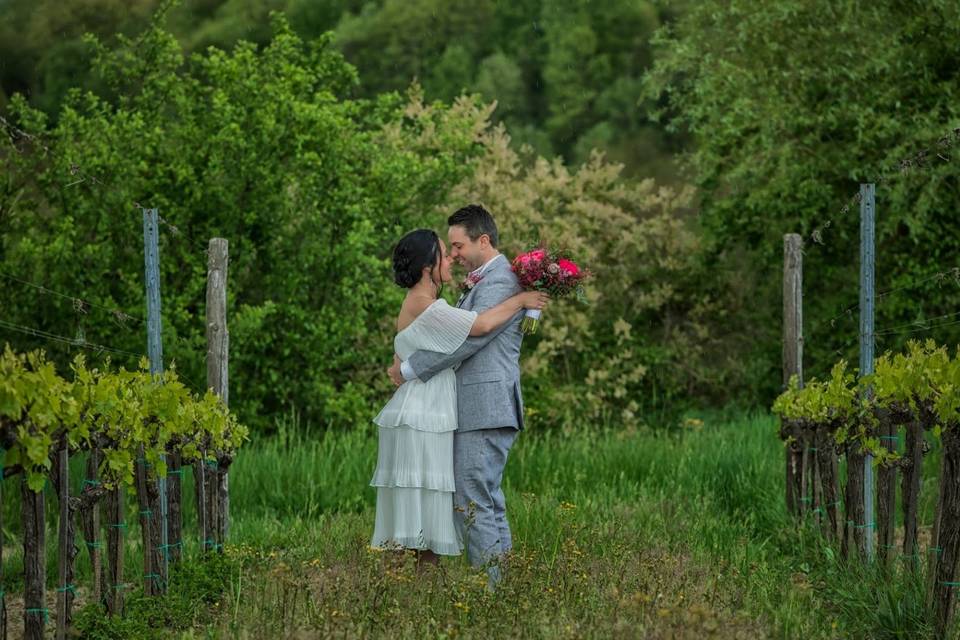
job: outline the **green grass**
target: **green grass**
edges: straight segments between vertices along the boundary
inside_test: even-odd
[[[369,550],[375,492],[367,484],[376,460],[376,439],[370,428],[308,437],[295,420],[280,420],[278,436],[249,443],[231,470],[231,538],[225,557],[208,566],[197,562],[193,546],[169,596],[159,603],[133,595],[127,617],[108,622],[91,603],[77,621],[88,637],[470,637],[525,637],[929,638],[922,584],[907,577],[842,563],[809,526],[797,526],[788,520],[783,504],[783,453],[772,417],[705,417],[705,423],[656,433],[582,429],[563,434],[522,433],[511,454],[504,483],[516,548],[503,584],[495,596],[485,592],[482,575],[457,558],[444,561],[439,569],[416,574],[411,557]],[[4,557],[8,591],[16,591],[17,556],[8,542]],[[127,566],[136,573],[140,561],[132,543]],[[81,554],[78,581],[81,585],[90,572]],[[5,523],[12,517],[12,499],[5,504]],[[55,567],[50,563],[50,586],[56,585]],[[194,521],[189,504],[184,518]]]

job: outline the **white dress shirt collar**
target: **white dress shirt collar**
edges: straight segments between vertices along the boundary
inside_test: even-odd
[[[499,253],[489,260],[483,265],[479,268],[471,272],[470,275],[478,276],[485,272],[491,263],[492,263],[496,260],[504,255]]]

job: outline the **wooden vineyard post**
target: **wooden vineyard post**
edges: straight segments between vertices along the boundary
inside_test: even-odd
[[[42,640],[44,636],[44,628],[49,616],[49,611],[45,606],[45,585],[46,569],[44,503],[44,490],[34,492],[28,485],[25,472],[21,484],[24,557],[24,639],[29,640]]]
[[[881,562],[888,565],[896,558],[898,551],[895,542],[896,496],[896,485],[897,467],[890,465],[885,465],[877,470],[877,553]],[[891,416],[886,414],[881,417],[881,428],[880,432],[881,444],[889,451],[896,451],[899,438],[897,434],[898,430]]]
[[[784,234],[783,308],[783,384],[786,389],[795,374],[801,387],[803,382],[802,361],[803,336],[802,329],[802,237],[798,234]],[[786,502],[788,512],[795,515],[802,514],[802,499],[804,495],[804,460],[808,446],[799,428],[794,425],[790,427],[787,436],[792,438],[786,449]]]
[[[936,637],[944,638],[956,604],[955,592],[960,586],[956,574],[958,557],[960,559],[960,425],[944,425],[942,432],[943,454],[941,465],[941,476],[939,513],[935,546],[938,551],[934,565],[933,580]]]
[[[109,491],[107,500],[108,554],[108,580],[105,586],[107,594],[107,606],[109,614],[116,615],[123,612],[124,592],[128,585],[123,581],[124,548],[123,533],[127,526],[125,520],[124,487],[120,485]]]
[[[103,583],[102,542],[100,538],[100,515],[97,506],[98,497],[93,497],[94,494],[102,494],[98,477],[99,457],[99,449],[95,447],[90,451],[86,464],[86,475],[81,492],[80,519],[85,543],[91,563],[93,582],[93,601],[101,601],[103,594]]]
[[[209,527],[208,520],[208,501],[206,497],[207,474],[205,461],[202,459],[195,462],[193,466],[194,476],[195,480],[194,487],[195,500],[198,523],[198,531],[200,539],[201,550],[206,551],[209,537],[208,532]]]
[[[157,492],[148,476],[147,465],[142,446],[139,457],[135,465],[135,472],[136,492],[139,510],[139,520],[141,528],[143,545],[143,567],[144,593],[148,595],[158,595],[161,591],[161,585],[163,578],[161,574],[162,569],[157,562],[157,556],[160,551],[159,530],[159,518],[155,517],[155,506],[157,502]]]
[[[866,554],[866,546],[863,523],[865,522],[864,499],[864,456],[859,442],[848,442],[845,446],[845,450],[847,462],[847,479],[844,496],[844,503],[846,507],[846,518],[844,522],[841,550],[844,558],[850,558],[854,548],[861,558]]]
[[[918,512],[922,473],[922,462],[924,450],[923,429],[918,416],[914,416],[907,424],[906,428],[904,462],[901,483],[901,489],[903,505],[904,525],[903,557],[909,561],[909,565],[913,571],[917,571],[921,565],[920,560],[920,551],[918,541]]]
[[[828,540],[835,541],[839,538],[838,517],[839,496],[838,487],[838,464],[835,450],[833,434],[824,425],[817,430],[816,447],[816,457],[821,490],[819,506],[821,529]]]
[[[168,501],[167,512],[167,540],[164,555],[168,562],[176,562],[181,559],[182,547],[182,479],[184,470],[182,466],[182,456],[180,452],[168,454],[168,472],[167,497]]]
[[[0,448],[0,585],[3,584],[3,510],[4,501],[3,488],[4,472],[3,467],[6,451]],[[5,593],[0,589],[0,640],[7,640],[7,614]]]
[[[58,555],[59,585],[57,589],[57,613],[56,636],[57,640],[66,640],[68,635],[72,636],[72,606],[75,595],[74,578],[74,566],[77,550],[75,543],[76,535],[69,486],[69,455],[66,436],[63,436],[57,455],[57,461],[54,467],[53,478],[59,500],[60,516],[58,542]]]
[[[229,402],[229,336],[226,313],[226,288],[229,262],[228,241],[222,238],[212,238],[209,243],[208,254],[208,272],[206,302],[207,386],[217,394],[226,407]],[[229,530],[229,467],[232,460],[220,452],[215,452],[217,459],[211,470],[206,475],[204,486],[209,497],[207,523],[210,547],[221,549]]]

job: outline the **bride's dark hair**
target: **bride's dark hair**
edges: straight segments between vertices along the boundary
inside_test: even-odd
[[[439,264],[442,256],[440,240],[436,232],[426,229],[417,229],[406,234],[397,244],[393,253],[393,269],[395,282],[400,286],[408,289],[416,285],[421,279],[424,268],[435,266]],[[442,281],[438,286],[442,292]]]

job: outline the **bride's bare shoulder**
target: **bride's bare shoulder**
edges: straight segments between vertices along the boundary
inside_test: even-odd
[[[419,296],[408,296],[404,301],[397,319],[397,330],[401,331],[411,324],[413,321],[435,302],[427,298]]]

